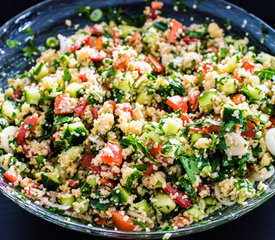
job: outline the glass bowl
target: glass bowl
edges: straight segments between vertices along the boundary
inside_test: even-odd
[[[135,0],[111,0],[107,1],[97,0],[92,1],[88,0],[48,0],[32,7],[13,18],[0,28],[0,81],[1,87],[6,88],[8,77],[13,77],[18,74],[29,68],[32,63],[25,58],[18,48],[9,49],[6,45],[6,39],[13,39],[21,42],[23,47],[28,38],[26,34],[21,32],[29,26],[36,32],[35,40],[36,44],[43,45],[47,37],[61,33],[65,35],[70,35],[75,31],[73,27],[69,28],[65,24],[65,19],[70,19],[73,24],[78,24],[82,27],[92,23],[79,16],[76,10],[80,5],[86,6],[92,4],[94,8],[100,8],[105,10],[110,6],[114,7],[117,6],[127,10],[130,14],[141,14],[145,5],[145,1]],[[210,217],[187,227],[171,231],[137,232],[127,232],[98,227],[81,221],[58,215],[51,212],[46,209],[35,204],[3,180],[3,176],[4,170],[0,168],[0,188],[2,193],[24,209],[46,220],[61,226],[67,228],[94,235],[128,239],[157,239],[163,237],[164,234],[171,234],[172,237],[181,236],[206,230],[228,222],[241,216],[263,203],[274,195],[275,191],[275,175],[265,183],[270,187],[265,193],[257,197],[248,200],[246,206],[236,205],[222,209]],[[188,13],[183,13],[182,11],[174,12],[172,1],[164,0],[164,16],[172,17],[182,21],[186,25],[193,23],[203,23],[206,21],[216,21],[220,26],[224,27],[229,18],[232,27],[229,33],[236,36],[248,37],[251,45],[254,45],[258,51],[265,51],[275,55],[275,31],[269,26],[255,16],[232,4],[220,0],[203,1],[199,4],[195,4],[195,0],[185,0],[188,9]],[[260,40],[264,38],[264,42]]]

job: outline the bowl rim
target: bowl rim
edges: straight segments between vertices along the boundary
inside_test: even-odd
[[[199,222],[202,226],[193,226],[192,224],[186,227],[167,231],[152,231],[148,232],[144,231],[138,232],[133,231],[131,232],[98,227],[80,223],[74,220],[71,220],[71,217],[63,216],[52,212],[45,208],[38,205],[22,196],[22,194],[9,185],[2,179],[0,179],[0,190],[3,194],[25,210],[43,219],[56,224],[62,227],[73,230],[94,235],[121,238],[126,238],[126,239],[135,237],[152,238],[159,238],[164,235],[168,234],[172,234],[172,236],[181,236],[193,233],[201,232],[221,225],[231,221],[249,212],[259,206],[272,197],[275,193],[275,189],[270,189],[259,197],[253,202],[236,211],[232,212],[230,215],[212,220]],[[0,35],[4,34],[4,30],[9,25],[22,17],[29,12],[55,2],[55,0],[46,0],[32,6],[21,12],[4,23],[0,28]],[[232,3],[230,3],[224,0],[210,0],[212,1],[216,1],[232,8],[260,23],[270,31],[275,33],[275,30],[268,24],[255,15]],[[145,0],[135,1],[138,2],[145,2]],[[124,4],[130,3],[126,0]]]

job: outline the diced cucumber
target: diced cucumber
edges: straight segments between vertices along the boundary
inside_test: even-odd
[[[58,187],[60,184],[60,182],[56,176],[52,173],[42,173],[41,176],[41,182],[47,190],[51,191],[55,191]]]
[[[229,60],[226,65],[225,64],[224,71],[225,71],[229,73],[233,72],[233,70],[237,67],[237,63],[239,62],[240,57],[236,54],[237,55],[233,55]]]
[[[124,203],[128,203],[129,201],[129,199],[130,195],[128,191],[122,187],[120,188],[115,189],[112,193],[112,197],[114,198],[114,202],[117,203],[123,204]]]
[[[114,88],[121,90],[127,93],[131,92],[132,86],[133,79],[129,76],[125,77],[122,77],[114,79],[114,81],[112,81],[112,84]]]
[[[206,205],[211,205],[209,206],[213,205],[214,201],[213,197],[208,197],[204,199]]]
[[[163,128],[164,131],[169,134],[176,134],[182,127],[182,120],[178,118],[172,119],[174,118],[168,118],[165,122],[162,128]]]
[[[84,149],[83,146],[74,146],[70,148],[61,154],[64,156],[64,154],[68,156],[72,161],[76,161],[80,158],[82,153]]]
[[[214,98],[217,92],[216,90],[209,90],[209,91],[205,93],[201,96],[199,98],[199,104],[201,108],[204,112],[208,112],[213,109],[213,104]]]
[[[40,80],[41,79],[49,74],[49,70],[44,63],[39,63],[41,64],[37,64],[33,69],[32,72],[33,76],[36,80]]]
[[[154,196],[153,205],[154,208],[160,211],[165,214],[168,214],[176,208],[176,203],[166,194],[158,194]]]
[[[199,133],[194,133],[193,135],[192,133],[191,140],[192,145],[193,144],[199,140],[199,139],[203,137],[203,135]]]
[[[148,217],[152,217],[154,214],[154,210],[152,208],[144,198],[143,200],[137,203],[135,204],[137,205],[135,205],[138,210],[143,212],[144,211]]]
[[[204,214],[204,212],[195,208],[196,207],[192,207],[190,208],[187,210],[186,210],[192,217],[193,215],[193,218],[197,220],[201,218]]]
[[[124,38],[128,35],[129,35],[134,32],[138,32],[136,31],[140,32],[141,30],[138,28],[133,26],[125,25],[119,25],[118,27],[122,32],[122,37]]]
[[[79,144],[80,144],[86,139],[88,135],[88,131],[87,130],[82,122],[78,122],[74,123],[68,124],[64,131],[64,137],[69,143],[74,145]]]
[[[83,213],[88,211],[88,210],[90,203],[88,199],[85,199],[79,198],[75,201],[81,205],[81,208],[80,206],[79,211]]]
[[[60,58],[60,63],[65,66],[68,66],[70,63],[70,58],[66,55],[62,55]]]
[[[73,204],[73,203],[75,200],[73,196],[69,196],[71,197],[62,197],[59,199],[61,204],[63,205],[70,206],[70,208]]]
[[[29,104],[38,105],[39,103],[40,97],[40,93],[38,88],[30,87],[25,87],[24,89],[26,101]]]
[[[139,93],[136,99],[137,102],[142,105],[149,105],[151,102],[154,95],[154,90],[152,84],[149,82],[143,82],[139,87],[137,92]]]
[[[9,122],[13,122],[14,120],[17,116],[19,112],[12,103],[13,102],[7,101],[5,101],[2,105],[1,114],[2,112],[3,117],[7,119]]]
[[[208,165],[204,167],[203,168],[201,171],[204,175],[209,176],[210,176],[210,175],[212,171],[211,167],[212,166]]]
[[[245,92],[249,97],[250,100],[260,100],[264,98],[265,96],[265,88],[267,88],[263,85],[259,85],[253,88],[252,86],[248,85],[247,86],[247,90]]]
[[[98,186],[96,185],[98,184],[97,181],[96,176],[94,175],[89,175],[87,178],[87,183],[92,187]]]
[[[221,91],[228,95],[231,94],[235,93],[237,90],[237,80],[232,78],[228,79],[226,79],[226,78],[222,80],[218,83],[217,88]]]
[[[75,82],[74,82],[70,84],[66,87],[65,93],[69,93],[71,97],[75,97],[73,98],[80,97],[82,95],[81,92],[81,90],[84,90],[84,86],[82,84]]]
[[[224,108],[223,117],[223,121],[226,122],[232,122],[242,124],[243,122],[243,114],[244,110],[242,110],[231,108],[226,107]]]
[[[47,89],[52,90],[58,87],[58,83],[57,82],[54,78],[50,77],[43,77],[45,78],[41,79],[41,83],[43,87],[43,88]]]
[[[270,62],[272,68],[275,68],[275,60],[274,56],[271,55],[263,52],[261,52],[261,53],[257,55],[256,60],[257,61],[261,63],[262,64],[264,64],[266,62]]]

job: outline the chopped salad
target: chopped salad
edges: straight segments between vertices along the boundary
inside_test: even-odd
[[[46,48],[36,60],[36,65],[21,75],[10,79],[8,87],[0,96],[1,109],[0,128],[0,166],[6,170],[4,177],[26,196],[41,205],[56,213],[83,220],[96,225],[127,231],[171,230],[184,227],[210,216],[224,206],[236,204],[247,204],[247,200],[266,191],[268,187],[264,182],[274,175],[275,136],[275,57],[263,52],[257,53],[247,38],[239,39],[224,35],[224,30],[214,22],[198,25],[185,26],[177,20],[160,16],[163,3],[154,1],[143,10],[146,21],[139,27],[121,22],[117,24],[114,20],[100,21],[103,12],[98,8],[89,15],[97,23],[78,30],[71,36],[58,35],[47,39]]]

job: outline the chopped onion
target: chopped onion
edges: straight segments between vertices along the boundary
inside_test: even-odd
[[[275,156],[275,128],[271,128],[273,129],[270,129],[267,131],[265,139],[266,139],[267,148],[268,148],[271,154]]]
[[[238,134],[232,132],[225,135],[225,141],[228,148],[225,151],[228,156],[242,156],[247,153],[248,145],[246,141],[243,137]]]
[[[263,174],[258,173],[260,172],[253,171],[251,175],[251,178],[256,181],[264,181],[273,176],[274,172],[274,168],[271,164],[270,169],[270,170],[266,172],[268,173]]]
[[[217,199],[220,203],[226,206],[230,206],[235,204],[235,202],[233,201],[223,200],[221,196],[221,194],[217,183],[214,188],[214,192]]]
[[[0,133],[1,144],[4,150],[8,153],[13,153],[14,151],[14,150],[10,148],[9,143],[9,141],[10,139],[15,137],[16,133],[18,128],[14,126],[10,126],[6,128]]]

